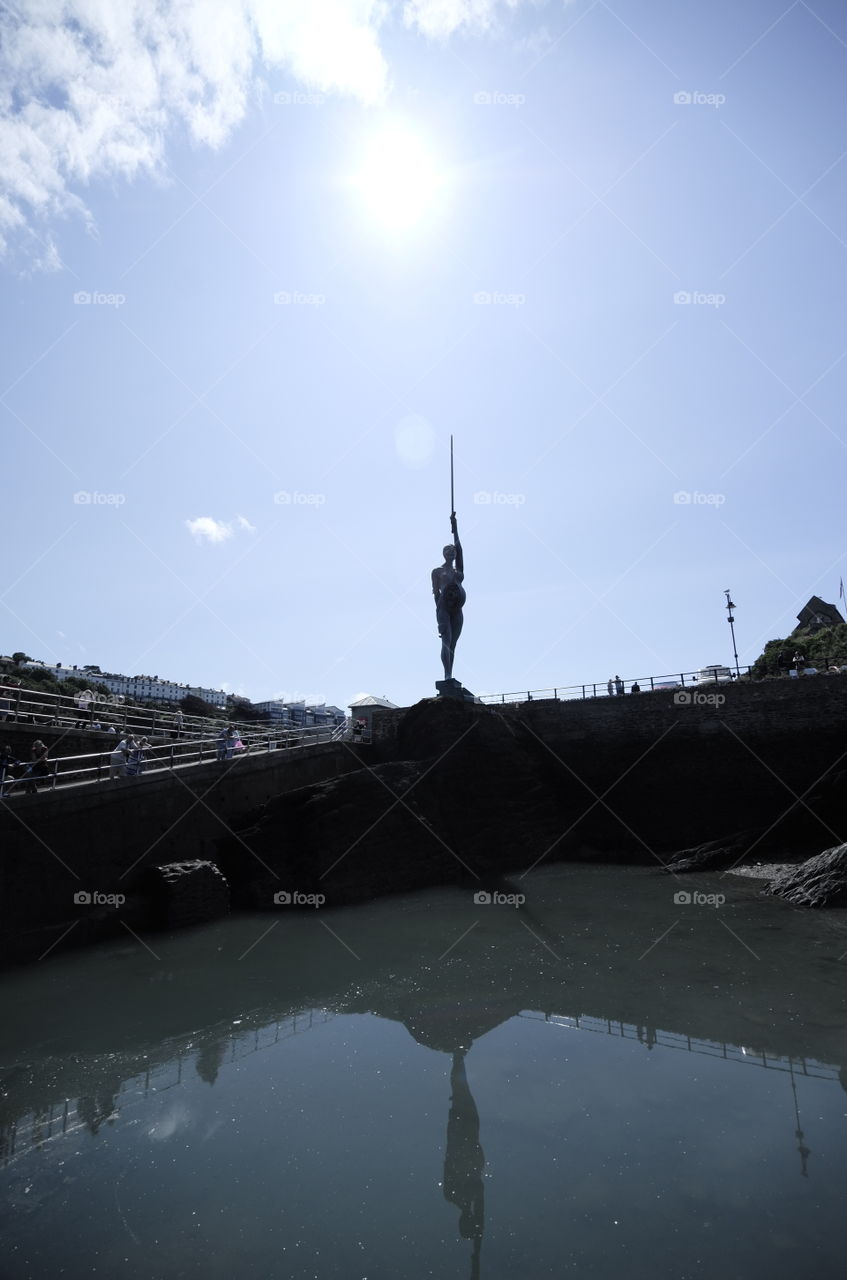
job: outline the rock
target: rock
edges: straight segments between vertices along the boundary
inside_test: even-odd
[[[155,921],[162,928],[173,929],[214,920],[228,914],[230,905],[229,884],[218,866],[210,861],[192,860],[164,864],[150,869],[149,878],[152,892]]]
[[[790,903],[815,908],[841,906],[847,906],[847,842],[826,850],[795,867],[789,868],[777,875],[770,883],[765,891],[769,895],[780,896]]]
[[[677,852],[668,859],[665,871],[669,874],[675,874],[725,869],[740,861],[756,840],[758,834],[754,831],[737,834],[726,839],[713,841]]]
[[[814,792],[800,797],[764,829],[753,828],[674,853],[667,860],[667,869],[671,874],[726,869],[747,858],[748,852],[755,860],[766,857],[771,861],[788,860],[819,848],[830,829],[844,822],[847,790],[847,773],[840,771],[821,778]]]
[[[396,748],[404,758],[367,767],[278,796],[258,810],[236,840],[223,841],[218,854],[241,903],[273,909],[274,893],[325,894],[328,906],[440,883],[463,881],[478,889],[490,874],[567,856],[574,850],[573,820],[589,806],[583,786],[572,780],[536,736],[519,723],[485,707],[450,699],[431,699],[417,704],[404,719]]]

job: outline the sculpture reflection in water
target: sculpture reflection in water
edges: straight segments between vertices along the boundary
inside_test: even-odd
[[[460,1210],[459,1230],[462,1237],[473,1241],[471,1280],[479,1280],[481,1247],[484,1228],[484,1191],[482,1175],[485,1159],[479,1139],[480,1124],[478,1111],[468,1083],[465,1068],[465,1050],[453,1052],[450,1080],[451,1084],[451,1100],[448,1118],[443,1187],[445,1198]]]

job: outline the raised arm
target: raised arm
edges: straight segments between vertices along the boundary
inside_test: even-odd
[[[458,533],[456,513],[455,511],[451,513],[451,527],[456,554],[455,565],[459,575],[463,576],[464,571],[463,564],[463,553]]]

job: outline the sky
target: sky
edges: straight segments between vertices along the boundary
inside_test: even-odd
[[[789,634],[810,594],[836,603],[847,560],[844,534],[847,247],[847,9],[835,0],[718,0],[708,5],[660,0],[125,0],[33,0],[3,7],[0,73],[0,413],[4,427],[5,529],[2,651],[233,690],[257,701],[280,697],[345,705],[365,691],[406,706],[432,694],[443,674],[429,577],[450,537],[450,435],[467,598],[453,675],[476,694],[560,688],[620,675],[628,680],[733,662],[724,591],[732,589],[740,663],[753,662],[768,639]]]

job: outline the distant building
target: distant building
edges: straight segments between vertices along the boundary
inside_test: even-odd
[[[307,704],[303,702],[287,702],[280,700],[272,700],[253,704],[256,709],[267,719],[280,728],[334,727],[344,722],[345,718],[344,712],[335,706],[323,704]]]
[[[813,596],[798,614],[799,627],[794,630],[807,630],[814,633],[824,628],[841,624],[845,621],[836,607],[825,602],[817,596]]]
[[[351,716],[353,720],[363,720],[366,725],[366,732],[370,733],[372,729],[372,719],[374,710],[379,708],[388,709],[397,709],[395,704],[383,697],[368,694],[361,697],[350,705]]]
[[[189,693],[223,710],[228,703],[225,691],[183,685],[154,676],[141,675],[130,677],[113,673],[105,673],[75,666],[67,667],[60,663],[52,665],[31,661],[24,664],[26,668],[51,672],[57,680],[76,678],[103,685],[112,693],[137,701],[151,700],[178,703]]]

